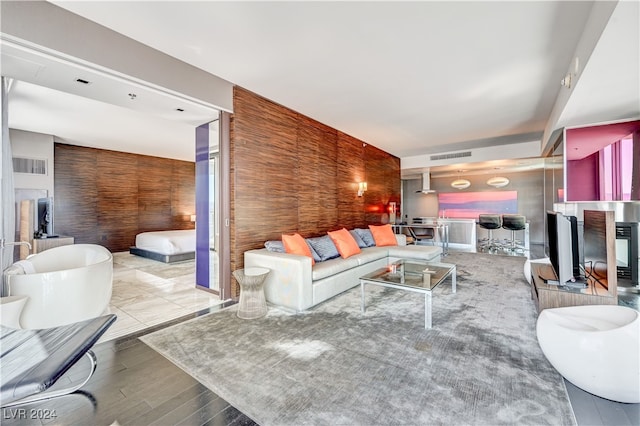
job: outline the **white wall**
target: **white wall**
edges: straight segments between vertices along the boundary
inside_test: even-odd
[[[46,160],[47,164],[47,171],[46,175],[41,175],[21,173],[14,173],[14,185],[17,190],[33,189],[34,190],[47,190],[47,196],[54,196],[54,136],[20,130],[10,129],[10,138],[13,157],[40,159]]]

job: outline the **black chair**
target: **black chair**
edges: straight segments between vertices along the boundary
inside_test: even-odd
[[[422,241],[429,241],[433,244],[435,237],[435,231],[433,228],[413,227],[408,227],[408,232],[409,230],[410,235],[414,240],[414,244],[417,244]]]
[[[512,214],[503,214],[502,217],[502,226],[503,228],[511,231],[511,239],[508,243],[506,250],[513,253],[517,252],[524,251],[525,247],[521,245],[521,241],[517,241],[515,237],[515,232],[518,231],[525,230],[526,224],[526,217],[522,215]]]
[[[492,232],[495,229],[499,229],[502,225],[500,215],[496,214],[480,214],[479,216],[478,225],[482,228],[488,230],[488,237],[479,241],[479,249],[482,251],[494,252],[502,249],[504,245],[500,244],[495,238],[494,240]]]
[[[42,330],[18,329],[0,326],[0,340],[1,344],[0,357],[2,361],[2,374],[0,378],[0,406],[4,408],[69,394],[81,388],[95,372],[97,361],[96,357],[90,349],[117,318],[113,313],[73,324]],[[91,364],[86,378],[82,383],[62,389],[52,388],[58,379],[86,354]]]

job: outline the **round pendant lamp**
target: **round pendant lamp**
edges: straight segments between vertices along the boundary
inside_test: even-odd
[[[508,178],[499,176],[497,176],[491,178],[487,180],[487,184],[496,188],[499,188],[507,186],[510,182]]]
[[[471,184],[469,180],[463,179],[455,179],[451,184],[452,187],[456,189],[464,189],[468,188]]]

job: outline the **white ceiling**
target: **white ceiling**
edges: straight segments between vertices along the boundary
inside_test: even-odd
[[[142,2],[57,2],[53,3],[304,114],[372,144],[399,157],[508,143],[511,136],[535,133],[542,135],[561,87],[559,82],[569,67],[593,2],[546,1],[542,2]],[[158,154],[175,158],[193,157],[193,133],[180,140],[177,123],[165,120],[177,136],[163,139],[168,133],[157,122],[148,127],[147,137],[124,138],[121,143],[133,145],[144,139],[160,151],[164,143],[185,149],[184,153]],[[55,131],[37,130],[71,140],[83,137],[59,127]],[[134,128],[134,114],[120,106],[129,120],[118,126],[127,132]],[[613,48],[628,53],[628,61],[638,61],[638,52],[618,44]],[[609,99],[607,103],[633,102],[633,92],[630,100]],[[97,142],[99,129],[94,125],[89,129]],[[10,120],[19,117],[11,103]],[[15,96],[20,96],[21,85],[15,85]],[[30,87],[33,102],[39,102]],[[118,115],[114,107],[108,115]],[[99,112],[105,118],[104,104]],[[88,113],[90,106],[79,107]]]

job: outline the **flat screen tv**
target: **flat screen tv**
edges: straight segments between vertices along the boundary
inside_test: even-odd
[[[581,287],[585,286],[584,276],[582,278],[580,269],[577,224],[577,220],[575,216],[566,216],[559,212],[551,211],[547,211],[547,227],[549,247],[549,257],[556,276],[557,280],[547,280],[547,284],[562,285],[572,285]]]

